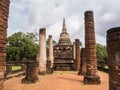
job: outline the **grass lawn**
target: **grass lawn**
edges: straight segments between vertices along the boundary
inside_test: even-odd
[[[109,69],[109,66],[104,66],[104,69]]]
[[[15,71],[21,69],[21,66],[12,66],[12,71]]]

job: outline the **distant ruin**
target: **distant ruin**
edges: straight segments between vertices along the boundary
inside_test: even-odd
[[[59,41],[57,45],[55,46],[54,47],[54,70],[74,70],[75,68],[74,64],[75,62],[73,58],[73,45],[70,40],[69,37],[68,33],[67,32],[65,21],[65,19],[63,20],[63,24],[62,33],[60,35]]]

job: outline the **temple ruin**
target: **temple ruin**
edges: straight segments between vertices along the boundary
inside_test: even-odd
[[[120,90],[120,27],[114,27],[116,28],[112,28],[107,31],[107,50],[108,58],[107,56],[109,67],[109,90]]]
[[[73,70],[74,69],[74,65],[73,50],[73,45],[70,40],[69,37],[68,33],[67,32],[65,21],[65,19],[63,20],[63,24],[62,33],[60,35],[59,41],[57,45],[55,46],[54,47],[54,70]]]
[[[98,76],[97,69],[97,65],[96,50],[96,45],[95,38],[94,23],[93,12],[91,11],[86,11],[85,14],[85,41],[86,55],[86,63],[87,61],[86,74],[84,76],[84,83],[87,84],[100,84],[101,80],[100,82],[100,77]]]

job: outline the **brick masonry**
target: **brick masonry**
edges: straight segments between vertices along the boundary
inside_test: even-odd
[[[81,56],[80,54],[81,58],[81,62],[80,69],[78,74],[80,75],[84,75],[86,72],[86,58],[85,54],[86,56],[85,48],[81,48]]]
[[[93,12],[91,11],[86,11],[85,14],[85,41],[86,55],[87,66],[86,70],[86,74],[84,76],[84,83],[87,84],[100,84],[100,77],[98,75],[97,70],[97,66],[96,51],[96,47],[95,36],[94,23]]]
[[[80,40],[79,39],[75,39],[75,47],[76,51],[75,49],[76,53],[76,57],[75,64],[76,70],[80,70]]]
[[[108,58],[107,56],[109,67],[109,90],[120,90],[120,27],[114,27],[116,28],[112,28],[107,31],[107,48]]]
[[[0,90],[3,90],[3,84],[2,86],[3,82],[4,74],[4,70],[5,68],[4,67],[6,59],[6,40],[7,32],[8,22],[9,8],[10,1],[8,0],[0,0]]]
[[[38,81],[39,80],[38,75],[38,62],[34,61],[30,61],[28,60],[26,64],[27,68],[26,66],[26,74],[25,78],[22,79],[22,83],[34,83]]]

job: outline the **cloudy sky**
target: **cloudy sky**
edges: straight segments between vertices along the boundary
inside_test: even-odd
[[[11,1],[10,8],[9,20],[8,27],[8,36],[12,35],[14,33],[19,31],[26,32],[32,32],[36,30],[38,33],[39,31],[39,29],[45,27],[46,29],[47,38],[49,34],[53,35],[54,40],[58,41],[59,37],[60,34],[62,29],[63,17],[65,17],[66,21],[67,30],[69,34],[70,38],[72,42],[77,38],[81,40],[84,45],[84,12],[88,10],[92,10],[94,13],[95,28],[96,36],[96,42],[105,45],[106,43],[106,31],[110,28],[120,26],[120,4],[119,6],[120,0],[9,0]]]

